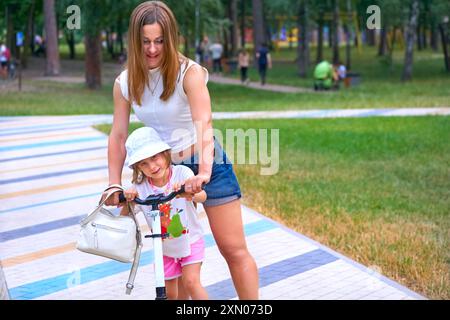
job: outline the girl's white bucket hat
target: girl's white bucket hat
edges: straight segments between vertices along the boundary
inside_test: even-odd
[[[170,149],[170,146],[161,140],[160,136],[158,134],[153,128],[149,127],[142,127],[133,131],[128,137],[125,145],[127,152],[127,164],[131,169],[134,164],[144,159],[151,157],[160,152]]]

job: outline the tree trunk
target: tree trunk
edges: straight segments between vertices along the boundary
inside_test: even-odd
[[[434,23],[432,23],[431,28],[431,34],[430,45],[433,51],[437,52],[439,49],[438,32],[438,28],[436,24]]]
[[[328,47],[332,49],[333,47],[333,23],[331,22],[329,22],[328,25],[329,26],[328,31]]]
[[[290,52],[293,48],[293,40],[292,42],[293,37],[293,33],[292,28],[289,28],[288,34],[288,38],[289,50]]]
[[[237,38],[238,31],[238,27],[237,6],[237,0],[231,0],[230,3],[230,19],[232,23],[229,30],[230,34],[230,40],[231,44],[230,53],[233,58],[237,55],[238,43],[238,36]]]
[[[391,44],[390,43],[389,50],[388,58],[389,66],[389,71],[391,75],[393,71],[393,56],[394,48],[396,40],[397,27],[394,26],[393,28],[393,32]]]
[[[119,17],[117,23],[117,39],[119,46],[119,53],[120,55],[124,53],[123,35],[122,25],[122,21],[123,21],[122,15],[119,15]]]
[[[316,63],[320,63],[323,59],[323,32],[324,24],[323,15],[323,11],[321,11],[319,12],[318,31],[317,50]]]
[[[333,61],[334,63],[338,63],[340,59],[339,54],[339,0],[334,0],[333,21]]]
[[[410,8],[410,14],[408,24],[406,30],[405,50],[404,67],[402,77],[402,81],[408,81],[412,79],[413,57],[414,46],[416,33],[417,21],[419,13],[419,0],[412,0]]]
[[[32,51],[32,43],[34,42],[33,35],[34,14],[35,8],[35,0],[32,0],[28,14],[27,28],[26,30],[24,42],[24,50],[21,61],[23,68],[27,68],[28,57],[30,54],[31,49]]]
[[[427,30],[426,25],[424,25],[422,31],[422,41],[423,49],[427,49],[428,48],[427,39]]]
[[[376,42],[375,44],[375,31],[371,29],[370,29],[366,30],[366,32],[367,37],[366,41],[369,46],[375,46]]]
[[[222,28],[222,35],[223,39],[222,44],[223,42],[223,57],[227,59],[230,57],[231,49],[230,51],[231,46],[230,39],[231,36],[227,30],[227,28]]]
[[[271,29],[267,27],[269,24],[267,21],[266,11],[265,13],[264,8],[263,6],[263,23],[265,30],[264,36],[264,40],[270,49],[271,47],[271,42],[272,36]]]
[[[246,0],[241,0],[241,38],[241,47],[244,48],[245,48],[245,24],[246,4]]]
[[[10,49],[11,55],[17,57],[16,38],[16,36],[14,28],[14,12],[18,12],[16,10],[16,4],[8,4],[6,7],[6,17],[7,31],[6,42],[6,46]]]
[[[346,7],[347,5],[347,14],[346,33],[347,40],[346,43],[346,66],[347,70],[350,70],[351,68],[351,31],[350,27],[352,19],[352,15],[351,0],[347,0]]]
[[[298,59],[297,57],[298,69],[298,73],[300,77],[305,78],[307,77],[308,63],[308,52],[309,54],[308,46],[309,48],[308,40],[309,42],[308,33],[308,16],[306,0],[301,0],[299,4],[299,11],[297,23],[298,28],[299,32],[297,39],[298,43],[297,49]]]
[[[450,54],[448,48],[449,45],[448,40],[449,36],[450,35],[446,34],[445,28],[446,29],[444,24],[440,22],[439,26],[439,30],[441,35],[442,45],[444,55],[444,59],[445,65],[447,72],[450,72]]]
[[[263,5],[262,0],[252,0],[253,8],[253,36],[255,53],[258,48],[259,48],[261,44],[265,42],[265,31],[263,17]]]
[[[66,32],[66,39],[69,49],[69,58],[72,60],[76,59],[75,58],[75,45],[74,30],[70,30]]]
[[[418,19],[418,23],[416,29],[417,30],[416,33],[417,48],[420,52],[423,48],[422,38],[421,34],[422,30],[421,25],[421,19]]]
[[[85,79],[87,88],[93,90],[100,89],[102,84],[101,69],[102,71],[102,44],[101,31],[104,27],[100,18],[106,13],[102,10],[105,10],[104,6],[98,5],[105,2],[96,0],[98,1],[83,1],[84,6],[82,10],[83,14],[82,24],[84,33],[85,55]]]
[[[44,14],[45,33],[46,53],[46,65],[45,76],[52,76],[59,75],[60,67],[60,63],[58,45],[58,40],[56,20],[55,15],[54,0],[44,0],[43,4]]]
[[[101,34],[98,30],[97,34],[91,33],[85,35],[85,72],[86,84],[89,89],[95,90],[101,88],[101,73],[102,57]]]
[[[108,30],[107,32],[106,30],[106,39],[107,51],[110,55],[113,60],[114,58],[114,47],[112,37],[112,30]]]
[[[183,35],[184,39],[184,46],[183,55],[186,57],[190,56],[189,55],[189,43],[188,28],[186,28],[186,33]]]
[[[379,47],[378,52],[378,56],[383,56],[386,54],[387,38],[387,27],[385,23],[381,29]]]

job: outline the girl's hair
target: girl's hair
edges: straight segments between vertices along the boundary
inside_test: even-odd
[[[146,177],[143,172],[139,170],[138,166],[139,162],[133,165],[133,170],[132,183],[136,184],[140,184],[144,181]],[[170,166],[172,161],[171,158],[171,153],[170,149],[161,152],[166,161],[167,166]]]
[[[164,52],[160,68],[161,75],[163,79],[163,85],[164,89],[160,97],[165,102],[174,92],[180,67],[180,62],[188,62],[186,58],[178,52],[179,43],[178,24],[172,12],[167,5],[159,1],[148,1],[140,4],[133,11],[130,18],[128,34],[129,55],[127,63],[128,75],[128,93],[130,102],[134,101],[140,106],[145,86],[149,86],[149,76],[148,67],[144,58],[145,55],[143,45],[142,29],[144,25],[149,25],[157,23],[161,26],[163,39],[163,48]]]

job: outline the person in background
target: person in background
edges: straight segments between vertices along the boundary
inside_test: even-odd
[[[208,69],[208,71],[211,67],[210,62],[210,47],[209,38],[206,36],[204,36],[204,37],[200,45],[201,45],[201,49],[203,53],[203,57],[202,65]]]
[[[0,43],[0,74],[3,80],[6,80],[8,77],[8,65],[10,58],[10,52],[6,45],[2,43]]]
[[[346,77],[347,73],[347,69],[345,65],[340,61],[339,62],[335,67],[335,71],[337,75],[337,88],[339,88],[341,83],[341,82],[345,82]]]
[[[244,84],[248,84],[250,81],[248,77],[249,56],[249,55],[248,51],[244,48],[242,48],[239,53],[238,58],[238,64],[240,69],[241,79],[241,83]]]
[[[325,60],[316,65],[313,75],[314,77],[314,91],[323,90],[328,90],[332,89],[334,85],[337,80],[337,74],[332,64]]]
[[[210,50],[213,63],[213,73],[217,73],[221,74],[222,72],[222,66],[221,62],[223,51],[223,45],[218,42],[216,42],[210,46]]]
[[[257,52],[256,53],[256,58],[258,63],[258,67],[261,83],[261,85],[265,85],[266,81],[266,77],[267,69],[271,69],[272,68],[272,64],[271,57],[268,47],[266,43],[262,43]]]

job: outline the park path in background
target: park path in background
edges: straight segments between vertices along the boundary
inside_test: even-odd
[[[84,253],[75,249],[79,228],[78,222],[95,207],[102,191],[108,183],[107,160],[107,136],[91,127],[95,124],[110,123],[112,119],[111,115],[81,115],[77,116],[0,117],[0,191],[2,205],[0,209],[0,261],[12,299],[151,299],[155,298],[152,241],[145,238],[141,260],[135,283],[135,288],[130,296],[125,295],[125,286],[131,265]],[[299,233],[287,228],[246,206],[242,206],[244,229],[248,246],[258,265],[261,299],[421,299],[425,298],[383,275],[376,266],[364,266]],[[227,266],[216,245],[204,212],[200,212],[202,223],[205,229],[206,252],[202,273],[202,282],[212,299],[237,299]],[[123,174],[124,184],[128,185],[131,177],[130,169],[125,166]],[[144,234],[150,233],[141,214],[137,216]],[[448,114],[448,108],[444,110],[426,109],[439,114]],[[369,116],[367,111],[362,116]]]
[[[211,73],[209,75],[209,81],[216,83],[232,85],[238,85],[256,89],[269,91],[285,93],[296,93],[315,92],[311,89],[299,87],[283,85],[269,84],[262,85],[260,82],[250,82],[247,84],[242,84],[240,79],[223,76]]]

